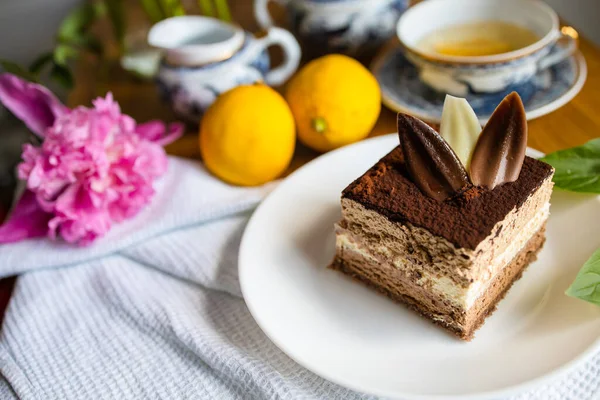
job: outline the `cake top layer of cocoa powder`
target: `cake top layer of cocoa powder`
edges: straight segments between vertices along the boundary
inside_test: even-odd
[[[535,192],[552,173],[552,167],[546,163],[526,157],[518,179],[514,182],[504,184],[492,190],[483,189],[478,187],[471,187],[452,198],[440,202],[422,193],[409,177],[403,159],[401,149],[397,147],[377,163],[362,176],[349,185],[343,192],[342,197],[356,201],[365,207],[386,216],[390,221],[406,222],[425,229],[433,234],[444,238],[459,248],[475,249],[480,242],[490,235],[494,226],[505,217],[513,208],[521,206],[531,194]]]

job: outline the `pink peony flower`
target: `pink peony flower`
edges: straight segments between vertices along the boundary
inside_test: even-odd
[[[112,225],[133,217],[149,203],[155,192],[153,188],[154,181],[166,172],[168,159],[162,146],[176,140],[184,130],[181,124],[172,124],[167,133],[163,123],[155,121],[139,125],[129,116],[123,114],[111,94],[93,101],[93,108],[80,107],[70,110],[61,105],[46,89],[38,85],[25,82],[13,75],[3,74],[0,78],[0,100],[35,132],[44,139],[40,147],[24,145],[23,160],[18,169],[19,177],[27,182],[27,191],[15,208],[10,219],[0,227],[0,243],[12,242],[35,236],[47,235],[51,238],[61,237],[68,242],[86,245],[107,233]]]

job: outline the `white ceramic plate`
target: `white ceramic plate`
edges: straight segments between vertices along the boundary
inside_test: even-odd
[[[600,349],[600,308],[563,294],[585,261],[600,244],[600,202],[598,197],[556,192],[553,197],[546,243],[536,262],[530,266],[471,342],[465,343],[398,304],[327,267],[334,255],[333,223],[340,219],[340,192],[398,143],[397,135],[389,135],[372,139],[334,151],[311,162],[286,179],[259,207],[248,224],[241,246],[239,264],[240,281],[245,301],[258,324],[277,346],[304,367],[335,383],[370,394],[408,399],[430,399],[438,396],[479,399],[506,396],[553,380]]]

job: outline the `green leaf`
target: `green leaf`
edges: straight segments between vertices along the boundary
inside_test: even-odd
[[[41,55],[32,62],[29,68],[30,72],[35,75],[39,75],[43,69],[48,63],[52,62],[54,58],[54,54],[51,52],[46,53]]]
[[[158,22],[165,18],[161,8],[157,0],[140,0],[143,8],[153,23]]]
[[[73,47],[80,47],[93,53],[99,55],[103,54],[103,48],[102,44],[99,39],[94,36],[90,33],[85,33],[78,37],[67,41],[60,41],[60,43]]]
[[[541,160],[553,166],[556,170],[553,180],[557,188],[577,192],[596,193],[600,194],[600,138],[592,140],[581,146],[555,152],[548,155]]]
[[[50,78],[59,84],[66,89],[70,89],[74,86],[74,82],[73,77],[70,70],[66,67],[58,64],[54,64],[50,72]]]
[[[215,0],[216,3],[217,13],[220,19],[229,22],[232,20],[228,5],[227,0]]]
[[[125,32],[126,28],[125,15],[122,0],[104,0],[108,16],[111,22],[114,35],[122,49],[124,45]]]
[[[598,249],[584,265],[578,274],[575,280],[565,293],[569,296],[581,299],[600,306],[600,249]]]
[[[198,0],[201,11],[203,15],[211,17],[215,17],[216,15],[215,10],[212,4],[212,0]]]
[[[164,13],[169,17],[185,15],[185,11],[182,6],[180,0],[160,0],[160,5]]]
[[[59,41],[64,42],[75,41],[89,29],[97,17],[99,8],[90,2],[86,2],[81,6],[74,9],[62,22],[58,31],[58,37]]]
[[[182,16],[186,15],[186,12],[184,8],[180,3],[179,5],[175,6],[173,10],[173,15],[176,16]]]
[[[107,12],[107,8],[105,3],[102,1],[94,1],[96,2],[92,2],[94,9],[96,19],[98,19],[106,16]]]
[[[23,67],[13,62],[6,60],[0,60],[0,65],[4,70],[6,72],[20,77],[26,80],[33,82],[39,82],[36,76]]]
[[[55,49],[53,54],[53,58],[55,63],[62,66],[66,66],[69,60],[78,58],[80,52],[75,47],[65,44],[59,44]]]

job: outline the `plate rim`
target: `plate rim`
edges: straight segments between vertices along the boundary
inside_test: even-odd
[[[548,114],[561,108],[573,99],[581,91],[587,80],[588,71],[586,59],[580,49],[576,49],[570,57],[575,58],[578,73],[576,81],[562,96],[551,102],[529,111],[526,114],[528,122]],[[397,112],[407,113],[430,123],[439,124],[441,119],[435,118],[428,114],[420,112],[417,110],[406,107],[395,102],[387,93],[382,86],[378,78],[378,72],[385,60],[396,52],[402,51],[400,47],[394,47],[383,50],[372,62],[369,67],[370,72],[374,75],[381,89],[381,93],[382,103],[391,110]],[[480,123],[485,124],[488,120],[480,118]]]
[[[270,333],[247,292],[248,288],[244,285],[247,270],[244,266],[245,254],[251,250],[249,243],[252,232],[263,211],[268,208],[271,201],[281,189],[283,183],[293,179],[302,171],[308,167],[349,149],[363,146],[365,142],[372,143],[376,141],[386,141],[395,136],[396,132],[366,139],[357,143],[351,144],[321,155],[304,165],[282,180],[278,186],[263,200],[252,214],[244,230],[239,250],[238,263],[238,273],[241,292],[245,303],[251,315],[261,330],[276,347],[303,368],[328,381],[349,389],[366,394],[410,400],[489,400],[521,394],[526,391],[538,388],[545,384],[562,378],[579,366],[592,358],[600,349],[600,336],[591,345],[570,361],[551,371],[528,381],[513,385],[497,390],[461,395],[427,395],[415,393],[392,393],[384,391],[380,392],[331,375],[326,371],[305,362]],[[528,150],[535,157],[543,157],[544,153],[528,146]]]

